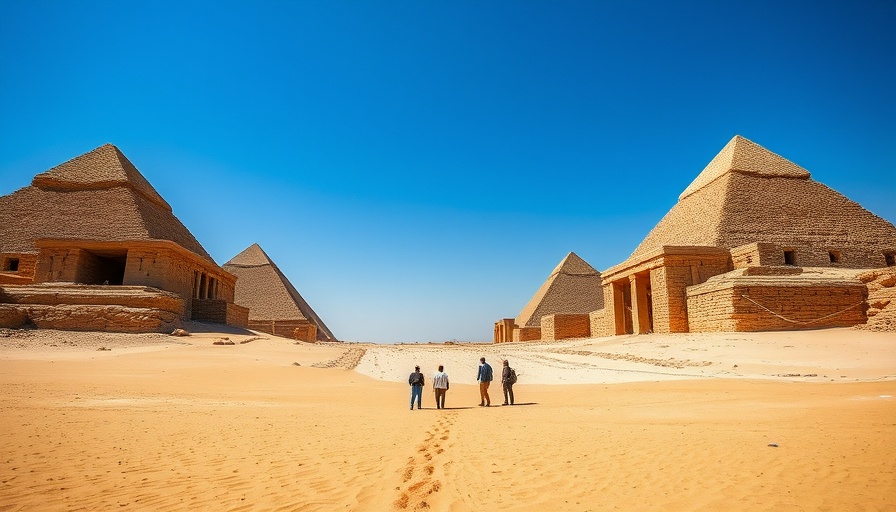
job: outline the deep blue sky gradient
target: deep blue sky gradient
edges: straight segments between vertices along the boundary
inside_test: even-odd
[[[0,195],[28,185],[34,175],[107,142],[116,144],[173,207],[174,211],[220,264],[254,242],[260,243],[340,339],[374,341],[489,340],[494,320],[515,316],[566,253],[573,250],[601,271],[624,260],[700,171],[734,134],[742,135],[808,169],[814,177],[893,223],[896,218],[896,3],[891,1],[609,2],[271,2],[60,2],[0,0]]]

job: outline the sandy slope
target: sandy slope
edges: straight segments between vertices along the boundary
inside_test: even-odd
[[[858,510],[896,510],[896,363],[896,336],[835,329],[808,333],[622,338],[543,345],[471,346],[365,346],[305,345],[267,336],[239,345],[253,336],[212,333],[186,338],[116,336],[98,342],[92,334],[40,333],[23,349],[18,338],[0,338],[0,510]],[[480,354],[495,362],[506,354],[521,372],[517,406],[480,408],[472,377]],[[446,410],[408,411],[406,377],[415,360],[428,367],[445,363],[453,379]],[[376,379],[347,369],[360,359],[359,372],[380,373]],[[225,335],[236,345],[211,345]]]

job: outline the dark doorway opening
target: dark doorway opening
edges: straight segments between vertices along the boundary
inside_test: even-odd
[[[17,272],[19,265],[19,258],[8,258],[4,266],[4,270],[12,272]]]
[[[793,266],[796,265],[795,252],[796,251],[790,250],[785,250],[784,253],[784,264]]]
[[[99,285],[122,285],[124,279],[127,256],[127,251],[113,252],[96,252],[84,251],[80,266],[78,270],[77,281],[84,284]]]

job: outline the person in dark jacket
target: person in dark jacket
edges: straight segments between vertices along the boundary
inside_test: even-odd
[[[479,382],[480,392],[480,397],[481,401],[480,406],[490,406],[490,398],[488,392],[488,388],[493,378],[493,372],[491,366],[486,361],[483,356],[480,360],[480,364],[477,376],[477,381]]]
[[[416,397],[418,411],[422,406],[422,393],[425,382],[419,366],[415,366],[415,371],[410,374],[408,381],[411,388],[410,410],[414,410],[414,402]]]
[[[503,360],[502,381],[504,396],[504,403],[501,405],[514,405],[513,382],[511,368],[510,369],[508,360]],[[509,404],[508,401],[508,396],[509,398]]]

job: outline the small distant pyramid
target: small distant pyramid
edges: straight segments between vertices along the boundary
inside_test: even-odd
[[[628,259],[633,260],[666,246],[707,246],[731,249],[748,243],[765,242],[787,245],[797,241],[814,246],[850,248],[861,250],[879,245],[882,240],[892,240],[896,234],[893,225],[832,189],[811,179],[810,173],[801,167],[741,136],[735,136],[680,195],[677,203],[649,233]]]
[[[600,273],[574,253],[570,252],[557,266],[517,317],[515,323],[520,327],[539,327],[542,316],[559,313],[586,313],[603,308],[603,296]]]
[[[253,322],[284,322],[300,320],[306,320],[317,326],[317,340],[322,341],[336,341],[332,333],[297,290],[256,242],[223,265],[224,269],[238,278],[236,285],[234,303],[249,308],[250,327]]]
[[[212,262],[211,257],[191,233],[173,214],[170,206],[126,157],[113,144],[106,144],[35,176],[31,185],[6,196],[0,197],[0,252],[36,253],[35,240],[48,238],[105,241],[131,241],[170,240]]]

